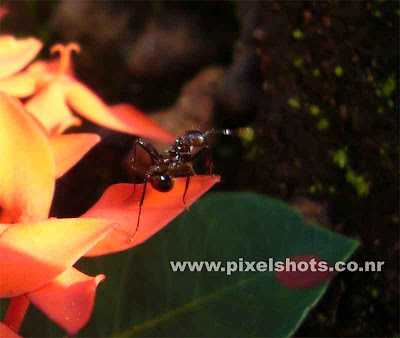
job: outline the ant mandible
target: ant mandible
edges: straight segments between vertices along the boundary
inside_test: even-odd
[[[136,139],[134,143],[132,159],[131,158],[133,172],[135,175],[136,167],[136,154],[137,146],[142,147],[149,155],[152,163],[144,178],[144,185],[141,198],[139,204],[139,210],[136,228],[129,241],[132,241],[139,227],[142,207],[144,200],[146,191],[147,183],[150,183],[153,188],[160,192],[169,192],[174,187],[174,179],[178,177],[186,177],[185,189],[182,199],[186,208],[185,197],[189,187],[190,177],[196,175],[191,163],[203,153],[207,154],[207,164],[209,168],[209,174],[213,174],[212,154],[208,142],[208,136],[214,134],[229,135],[233,135],[233,131],[229,129],[216,130],[212,129],[204,132],[193,130],[187,132],[181,137],[177,138],[173,145],[165,151],[165,156],[161,155],[159,151],[151,144],[142,140],[141,138]],[[198,152],[193,155],[193,148],[200,148]],[[135,183],[133,193],[130,198],[134,195],[136,188]]]

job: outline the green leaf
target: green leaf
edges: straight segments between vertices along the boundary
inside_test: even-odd
[[[307,289],[288,289],[278,281],[274,272],[236,272],[228,276],[225,272],[171,272],[170,261],[237,261],[241,258],[250,261],[266,261],[270,258],[280,260],[297,255],[313,253],[332,264],[349,256],[357,246],[357,242],[305,222],[303,218],[286,205],[273,199],[250,193],[217,193],[209,195],[183,214],[163,231],[142,245],[126,252],[100,258],[86,259],[84,265],[91,265],[91,274],[103,272],[107,275],[106,281],[100,285],[95,313],[90,325],[81,332],[81,336],[112,335],[117,337],[146,336],[287,336],[293,333],[311,308],[323,294],[327,286],[326,282]]]
[[[75,267],[91,275],[106,273],[106,280],[99,285],[94,313],[88,325],[78,335],[82,337],[179,336],[260,336],[278,337],[292,335],[314,304],[316,304],[327,288],[328,282],[324,281],[311,287],[299,289],[287,288],[277,278],[275,272],[234,272],[229,275],[225,272],[173,272],[169,261],[220,261],[224,264],[229,261],[238,263],[242,260],[253,261],[283,260],[288,257],[313,253],[330,264],[347,259],[357,246],[357,242],[307,222],[289,206],[274,199],[251,193],[214,193],[199,201],[162,231],[143,244],[128,251],[102,257],[81,259]],[[55,324],[43,325],[35,315],[32,323],[28,314],[23,332],[33,332],[38,336],[56,336]],[[30,330],[30,325],[37,325],[34,329]]]

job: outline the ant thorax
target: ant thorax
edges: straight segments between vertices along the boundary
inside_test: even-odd
[[[176,177],[186,177],[191,175],[191,166],[186,162],[175,160],[171,161],[168,165],[168,171],[171,176]]]

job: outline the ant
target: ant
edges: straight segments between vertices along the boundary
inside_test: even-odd
[[[129,241],[132,241],[139,227],[142,207],[145,196],[148,181],[154,189],[160,192],[167,192],[171,191],[174,185],[174,179],[178,177],[186,177],[185,189],[183,196],[183,203],[187,210],[185,199],[189,187],[190,177],[196,175],[191,163],[203,153],[207,154],[207,164],[209,168],[209,175],[213,173],[212,155],[208,141],[208,136],[217,134],[226,135],[234,135],[233,131],[229,129],[215,130],[213,129],[208,131],[202,132],[198,130],[192,130],[188,131],[182,136],[176,139],[170,148],[165,151],[165,156],[161,155],[159,151],[150,143],[144,141],[140,138],[136,139],[134,143],[132,159],[131,158],[133,173],[136,171],[136,154],[137,146],[141,147],[147,152],[150,157],[152,165],[145,174],[143,192],[139,204],[139,210],[136,228]],[[199,148],[198,152],[193,155],[193,148]],[[134,194],[136,190],[136,183],[133,192],[131,198]]]

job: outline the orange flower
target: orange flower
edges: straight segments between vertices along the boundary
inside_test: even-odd
[[[0,156],[3,161],[0,171],[0,202],[1,210],[0,221],[0,298],[13,297],[3,323],[17,333],[30,302],[34,304],[70,334],[74,334],[82,328],[89,319],[93,308],[96,287],[104,278],[104,274],[94,277],[86,276],[72,267],[82,255],[94,256],[127,249],[144,241],[161,229],[185,208],[182,201],[185,178],[177,179],[174,189],[168,193],[161,193],[149,187],[143,204],[141,225],[133,241],[129,240],[135,230],[141,192],[144,185],[137,185],[135,195],[130,199],[133,189],[133,184],[117,184],[109,187],[99,201],[86,213],[80,218],[68,219],[48,219],[56,178],[61,175],[73,165],[76,157],[72,158],[74,151],[59,153],[65,143],[78,145],[83,143],[86,137],[78,135],[56,135],[50,140],[42,126],[27,112],[19,101],[0,92]],[[188,206],[218,181],[217,177],[197,176],[192,179],[186,197]],[[9,329],[0,324],[0,335]]]
[[[112,230],[113,222],[105,219],[47,219],[54,191],[57,164],[47,136],[39,125],[17,100],[0,93],[0,155],[3,161],[0,167],[0,203],[1,207],[0,242],[0,298],[14,297],[5,320],[6,325],[17,332],[30,300],[37,306],[71,334],[77,332],[88,320],[92,311],[96,286],[105,277],[101,275],[93,278],[82,274],[71,267],[74,263]],[[51,300],[57,299],[56,294],[64,300],[61,304],[62,309],[55,307]]]
[[[81,120],[72,114],[70,107],[81,115],[99,125],[122,132],[151,138],[167,142],[173,142],[174,136],[168,133],[152,120],[130,104],[117,105],[116,107],[109,107],[91,90],[75,78],[71,58],[72,51],[79,52],[81,48],[75,42],[67,45],[56,44],[51,49],[51,54],[58,52],[60,57],[49,61],[38,61],[31,65],[25,72],[0,80],[0,89],[13,96],[24,97],[35,95],[26,102],[26,108],[31,113],[44,125],[51,135],[59,134],[71,126],[77,126],[81,124]]]
[[[23,39],[16,40],[13,36],[9,35],[0,35],[0,79],[14,74],[26,66],[38,53],[42,47],[42,43],[38,40],[32,37]]]

